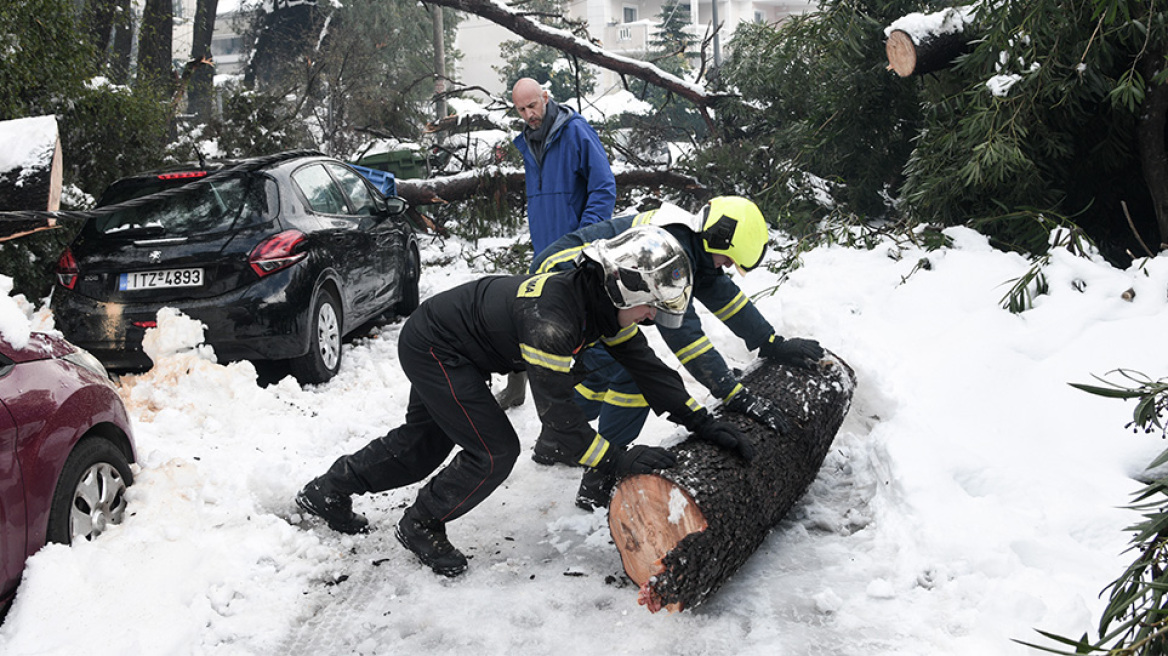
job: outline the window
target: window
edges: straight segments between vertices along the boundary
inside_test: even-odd
[[[244,175],[217,179],[212,182],[203,181],[186,184],[183,191],[104,214],[87,223],[86,228],[115,238],[121,234],[128,238],[147,236],[173,236],[207,234],[231,230],[234,226],[261,220],[268,207],[264,178]],[[139,193],[132,195],[127,190],[127,198],[134,198],[182,185],[185,181],[181,180],[169,185],[153,180],[132,186]]]
[[[354,209],[354,214],[361,215],[377,215],[378,206],[374,197],[370,192],[362,177],[346,167],[331,163],[327,165],[329,170],[336,178],[349,200],[351,205]]]
[[[630,23],[638,21],[637,12],[637,7],[625,6],[623,9],[623,23]]]
[[[293,174],[293,179],[304,195],[311,209],[315,212],[325,214],[347,214],[348,210],[345,200],[333,179],[321,164],[314,164],[300,169]]]

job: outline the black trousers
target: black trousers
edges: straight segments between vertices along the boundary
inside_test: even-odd
[[[411,385],[405,423],[334,465],[333,472],[343,468],[354,475],[369,493],[398,488],[423,480],[440,467],[456,446],[459,450],[447,466],[438,471],[419,491],[414,507],[424,515],[445,522],[457,519],[486,499],[511,473],[520,451],[518,436],[490,390],[489,375],[459,355],[453,346],[430,343],[425,321],[406,321],[399,339],[398,352],[401,366]]]

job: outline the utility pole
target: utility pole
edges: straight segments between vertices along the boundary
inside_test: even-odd
[[[712,21],[714,32],[713,38],[714,62],[714,67],[720,67],[721,63],[720,34],[717,4],[719,0],[712,0]]]
[[[435,96],[435,119],[440,120],[446,117],[447,112],[446,105],[443,95],[445,88],[446,75],[445,66],[443,7],[431,4],[432,12],[433,40],[434,44]]]

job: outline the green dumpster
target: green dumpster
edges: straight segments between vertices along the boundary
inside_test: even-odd
[[[398,150],[368,153],[354,162],[358,165],[395,174],[395,178],[402,179],[424,178],[428,176],[426,156],[421,151],[413,149],[402,149]]]

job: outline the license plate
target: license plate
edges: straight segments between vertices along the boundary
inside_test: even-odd
[[[166,270],[121,273],[119,279],[119,291],[131,291],[149,289],[185,287],[195,287],[203,284],[203,268],[186,268]]]

